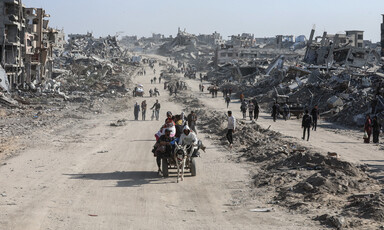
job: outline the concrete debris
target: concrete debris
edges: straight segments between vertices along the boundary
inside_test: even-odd
[[[174,57],[177,61],[178,67],[181,72],[186,72],[187,68],[195,67],[197,71],[207,70],[210,65],[211,67],[213,63],[211,61],[215,51],[216,46],[221,43],[221,35],[215,32],[211,35],[201,35],[197,36],[192,34],[187,33],[186,31],[179,28],[177,36],[171,40],[166,42],[158,49],[158,53],[166,56],[170,56]]]
[[[339,229],[341,229],[346,226],[346,222],[344,218],[345,217],[336,216],[332,216],[328,214],[324,214],[324,215],[319,216],[314,219],[317,220],[321,222],[325,225]]]
[[[251,209],[248,211],[253,212],[271,212],[275,210],[272,208],[257,208],[255,209]]]
[[[7,74],[4,69],[0,66],[0,86],[2,90],[2,91],[9,92],[10,90],[10,85],[8,79]]]
[[[350,227],[359,229],[365,225],[360,218],[364,218],[381,223],[384,217],[384,208],[382,194],[366,196],[358,196],[350,194],[360,194],[370,190],[374,186],[379,192],[382,186],[379,181],[373,179],[366,173],[367,169],[365,165],[356,165],[340,159],[337,153],[331,152],[326,155],[321,154],[301,146],[291,140],[289,141],[278,133],[261,127],[255,123],[238,122],[237,133],[247,133],[247,135],[238,135],[234,137],[234,146],[241,155],[234,158],[238,160],[245,159],[253,163],[254,177],[254,185],[260,191],[266,190],[275,192],[273,199],[268,203],[279,205],[293,211],[311,216],[322,224],[338,229]],[[173,98],[176,102],[187,105],[189,110],[194,110],[200,118],[199,129],[210,136],[215,141],[226,143],[225,129],[218,129],[226,119],[225,115],[218,112],[201,109],[202,105],[197,98]],[[327,213],[340,213],[340,215],[331,215]],[[266,209],[254,209],[258,211],[266,211]],[[326,213],[320,217],[318,213]]]
[[[115,126],[116,127],[121,126],[125,126],[126,124],[126,120],[124,119],[119,119],[121,120],[117,120],[117,122],[109,124],[111,125],[109,126]]]
[[[369,114],[379,117],[382,123],[384,116],[384,108],[381,104],[384,94],[384,69],[377,52],[371,48],[365,48],[357,47],[360,40],[355,44],[345,44],[341,42],[335,43],[338,39],[342,41],[343,36],[336,37],[326,36],[323,42],[309,41],[305,48],[305,52],[297,51],[293,54],[279,54],[288,50],[274,50],[264,49],[266,53],[273,54],[276,58],[261,58],[259,54],[248,58],[237,59],[235,61],[218,62],[215,68],[207,73],[207,79],[220,86],[230,83],[233,84],[237,95],[243,93],[247,99],[255,97],[261,102],[261,106],[270,107],[272,102],[276,100],[277,95],[287,96],[287,104],[291,108],[301,105],[303,109],[311,110],[314,105],[318,105],[324,119],[346,125],[360,126],[364,123],[359,118],[360,114]],[[262,53],[263,48],[252,48]],[[348,36],[352,36],[356,32],[350,32]],[[355,34],[361,34],[358,30]]]
[[[327,104],[329,108],[335,108],[340,106],[344,106],[342,105],[344,104],[342,99],[336,96],[334,96],[330,97],[327,101]]]

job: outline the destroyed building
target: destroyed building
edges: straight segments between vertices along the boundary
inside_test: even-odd
[[[196,35],[192,34],[178,28],[177,36],[170,41],[166,41],[164,44],[163,43],[157,51],[159,54],[167,56],[174,56],[179,60],[179,64],[186,67],[187,63],[194,68],[200,71],[208,68],[208,64],[212,61],[212,57],[214,56],[214,52],[216,45],[207,43],[204,41],[200,41]],[[219,36],[217,34],[213,36]]]
[[[20,83],[24,81],[23,77],[23,73],[25,70],[23,59],[23,48],[25,44],[25,22],[23,18],[23,12],[25,8],[22,4],[20,0],[11,0],[7,1],[3,0],[0,3],[0,48],[1,53],[0,58],[2,68],[4,68],[8,78],[7,80],[11,86]]]
[[[49,33],[48,22],[49,22],[46,18],[51,17],[47,14],[46,14],[44,9],[38,8],[26,8],[25,10],[26,30],[26,34],[28,34],[28,38],[26,46],[27,48],[25,52],[25,82],[19,82],[22,84],[26,83],[29,84],[33,82],[36,84],[41,82],[46,79],[50,79],[52,75],[53,62],[52,55],[52,45],[53,41],[49,40],[48,33]],[[34,40],[28,40],[32,38]]]
[[[214,33],[210,34],[199,34],[197,37],[198,41],[202,43],[206,43],[208,45],[215,46],[223,44],[224,42],[221,35],[217,32],[215,31]]]
[[[62,50],[66,44],[64,29],[58,30],[60,29],[57,29],[49,28],[49,32],[48,33],[49,39],[52,43],[52,45],[55,49],[59,49]]]
[[[20,88],[28,88],[31,83],[38,84],[47,79],[51,78],[52,72],[52,45],[56,42],[48,35],[53,32],[48,28],[48,19],[49,15],[45,13],[45,10],[41,8],[27,8],[18,0],[0,0],[1,13],[0,26],[1,30],[0,37],[0,50],[1,54],[0,59],[2,66],[5,70],[11,89]]]
[[[329,34],[325,31],[322,36],[315,37],[315,29],[313,29],[308,40],[304,35],[296,37],[279,35],[271,38],[255,38],[255,47],[242,47],[241,42],[234,46],[229,44],[218,46],[215,53],[215,69],[210,71],[207,75],[210,80],[221,87],[229,87],[242,90],[246,97],[252,97],[256,96],[267,109],[273,101],[281,97],[294,109],[300,108],[301,113],[306,109],[310,109],[318,103],[323,118],[340,123],[344,125],[360,126],[364,123],[365,114],[377,115],[380,121],[384,121],[384,70],[379,47],[364,40],[364,32],[360,30],[353,30],[340,34]]]
[[[247,48],[254,47],[255,45],[255,43],[254,34],[246,33],[241,33],[243,34],[234,35],[230,36],[230,40],[225,44],[231,45],[235,47]]]
[[[355,31],[348,31],[344,34],[339,34],[331,35],[324,32],[322,37],[317,37],[314,39],[315,30],[313,29],[311,32],[310,38],[307,44],[306,52],[304,58],[304,62],[315,65],[321,65],[328,66],[334,63],[341,66],[357,67],[361,67],[365,65],[368,60],[376,59],[377,62],[379,58],[378,53],[374,50],[372,50],[363,48],[364,43],[363,36],[363,31],[353,30]]]

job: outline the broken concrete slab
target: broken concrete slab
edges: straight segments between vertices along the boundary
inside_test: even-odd
[[[330,97],[327,101],[327,106],[330,108],[335,108],[341,106],[345,105],[344,104],[343,100],[337,96],[334,96]]]

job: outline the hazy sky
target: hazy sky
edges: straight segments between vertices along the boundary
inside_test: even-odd
[[[348,30],[365,30],[364,39],[376,42],[380,40],[380,25],[382,21],[381,15],[384,11],[384,0],[259,0],[239,0],[235,1],[225,0],[139,0],[135,1],[129,0],[24,0],[23,3],[28,7],[44,7],[47,13],[51,15],[50,22],[51,27],[64,28],[66,33],[80,33],[93,32],[96,36],[113,35],[122,30],[125,35],[149,36],[153,33],[161,33],[167,35],[176,35],[178,27],[186,28],[188,32],[196,34],[207,34],[216,31],[222,34],[224,39],[231,35],[245,32],[255,34],[256,37],[274,36],[279,34],[288,35],[299,35],[303,34],[308,37],[312,27],[316,24],[316,35],[321,35],[324,30],[331,34]]]

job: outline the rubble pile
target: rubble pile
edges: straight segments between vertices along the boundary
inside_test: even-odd
[[[179,69],[182,65],[184,69],[187,68],[187,64],[194,67],[199,71],[207,70],[208,65],[212,60],[213,55],[214,57],[214,46],[200,41],[195,35],[179,30],[177,36],[171,41],[165,43],[158,49],[158,53],[165,56],[171,56],[178,60],[179,64]]]
[[[130,76],[135,75],[140,66],[133,62],[128,53],[119,46],[115,37],[108,37],[96,39],[89,35],[70,35],[70,42],[65,47],[54,49],[52,78],[31,82],[27,88],[17,88],[9,93],[0,94],[0,104],[3,108],[0,118],[0,132],[5,139],[17,138],[22,136],[30,138],[40,129],[49,132],[72,125],[82,119],[86,119],[90,115],[102,114],[104,110],[116,111],[127,110],[126,95],[129,95],[127,89],[130,84]],[[7,155],[12,155],[21,148],[15,140],[14,145],[14,151],[7,151]],[[0,140],[0,152],[9,147],[10,142],[4,143]],[[111,100],[117,100],[117,103],[107,103]],[[0,153],[0,158],[5,157]]]
[[[216,69],[207,74],[209,80],[217,84],[226,84],[230,82],[238,86],[247,98],[257,97],[261,104],[268,108],[272,107],[271,103],[281,97],[286,98],[286,103],[291,107],[299,107],[310,110],[317,104],[323,118],[353,127],[364,125],[365,114],[377,115],[380,121],[384,121],[384,93],[382,88],[384,84],[384,71],[381,58],[375,48],[360,48],[354,47],[349,44],[337,43],[330,41],[315,42],[310,40],[307,44],[305,54],[300,56],[275,55],[275,60],[259,58],[252,60],[217,65]]]
[[[280,96],[287,96],[289,99],[288,103],[291,105],[301,105],[305,108],[311,109],[316,103],[322,112],[322,116],[327,118],[331,121],[336,121],[343,124],[352,126],[361,125],[364,123],[365,114],[372,113],[382,119],[383,117],[382,113],[384,110],[384,94],[380,91],[383,84],[383,80],[380,73],[362,74],[353,73],[352,70],[339,71],[335,71],[328,74],[317,69],[309,71],[307,75],[301,76],[304,72],[310,70],[291,66],[288,68],[284,78],[280,78],[277,75],[265,77],[251,87],[249,87],[245,91],[246,96],[251,96],[258,95],[259,100],[267,105]],[[373,103],[375,103],[374,109],[371,108]]]
[[[126,79],[130,75],[136,70],[131,61],[131,57],[129,57],[127,51],[122,49],[117,42],[116,37],[109,36],[104,38],[95,39],[91,34],[86,35],[74,35],[70,36],[70,41],[63,52],[55,59],[55,65],[58,69],[55,79],[61,83],[63,91],[69,94],[80,94],[89,93],[92,95],[114,95],[116,92],[123,93],[127,92],[126,87],[128,83]]]
[[[248,124],[240,120],[236,132],[244,135],[234,134],[234,146],[238,146],[236,150],[241,153],[237,160],[245,159],[253,164],[254,174],[254,185],[259,190],[274,191],[274,196],[265,198],[268,203],[282,206],[292,211],[307,215],[325,225],[336,228],[369,226],[378,227],[382,221],[384,209],[380,183],[372,178],[366,173],[367,167],[357,165],[338,159],[337,154],[331,153],[326,156],[286,140],[278,133],[261,127],[255,123]],[[226,128],[226,115],[200,108],[204,107],[199,100],[195,98],[184,97],[171,99],[179,103],[188,104],[188,110],[194,110],[199,118],[199,129],[210,135],[209,137],[224,145],[228,144],[225,136]]]
[[[96,38],[93,37],[91,33],[86,35],[79,35],[75,36],[75,35],[70,36],[69,42],[65,48],[66,51],[70,51],[75,57],[80,55],[85,56],[90,56],[95,55],[100,57],[104,59],[109,58],[115,58],[120,57],[125,58],[126,54],[123,49],[119,45],[116,36],[111,36]]]
[[[383,222],[384,220],[384,195],[381,193],[375,193],[377,194],[372,194],[354,195],[350,196],[349,199],[350,204],[348,205],[348,209],[350,209],[357,213],[360,217],[364,218],[371,219],[371,218],[379,222]]]

